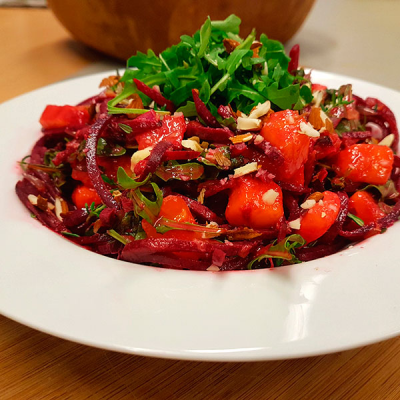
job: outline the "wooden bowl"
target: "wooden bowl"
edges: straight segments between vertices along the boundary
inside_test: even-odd
[[[241,37],[246,36],[254,26],[257,30],[257,34],[265,33],[271,38],[285,42],[293,36],[302,24],[310,10],[315,0],[246,0],[204,0],[200,1],[190,0],[161,1],[109,0],[48,0],[48,4],[58,19],[72,34],[75,38],[85,44],[109,55],[122,59],[126,59],[138,51],[146,51],[151,47],[157,54],[169,46],[178,42],[182,33],[191,35],[198,30],[209,14],[212,20],[221,20],[233,13],[242,18],[241,31]]]

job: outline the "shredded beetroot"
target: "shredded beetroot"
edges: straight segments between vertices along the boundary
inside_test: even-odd
[[[178,150],[170,151],[172,150],[167,150],[164,154],[163,161],[176,160],[190,160],[195,159],[200,156],[201,152],[190,150]]]
[[[390,108],[383,103],[379,99],[367,97],[365,101],[366,105],[372,110],[376,109],[377,114],[389,125],[390,131],[395,137],[392,147],[397,152],[399,141],[399,134],[396,121],[394,114],[390,109]]]
[[[180,251],[207,254],[211,254],[217,249],[221,250],[228,256],[234,256],[238,255],[245,258],[259,243],[258,241],[248,242],[231,242],[221,243],[216,241],[190,240],[184,240],[173,238],[150,238],[133,241],[127,244],[122,251],[120,258],[129,261],[133,257],[135,258],[142,255],[155,254],[155,253],[176,252]]]
[[[196,89],[192,89],[192,94],[196,109],[198,115],[204,122],[206,124],[211,127],[215,128],[219,128],[222,126],[218,123],[217,119],[213,116],[204,103],[200,98],[197,90]]]
[[[154,173],[161,162],[163,158],[165,153],[168,149],[172,147],[172,143],[167,141],[161,141],[155,145],[149,157],[145,161],[145,163],[138,179],[139,181],[143,181],[147,177],[149,173]]]
[[[36,188],[28,180],[24,179],[16,183],[16,192],[19,198],[23,204],[27,207],[30,212],[34,214],[41,223],[49,228],[54,231],[60,233],[67,230],[64,224],[57,219],[57,218],[50,210],[44,211],[37,207],[31,204],[28,198],[29,195],[40,195]]]
[[[342,240],[332,244],[323,244],[312,247],[306,248],[301,248],[296,250],[296,256],[299,260],[304,262],[313,260],[333,254],[339,251],[346,243]]]
[[[122,124],[129,126],[132,130],[129,134],[133,135],[138,134],[152,130],[161,127],[162,123],[159,119],[155,118],[153,120],[149,119],[138,119],[141,117],[139,117],[135,119],[126,119],[120,120],[119,119],[118,124],[115,122],[116,125]],[[154,111],[149,111],[149,113],[153,112],[156,115]]]
[[[90,133],[87,139],[86,144],[86,161],[87,171],[92,183],[94,188],[102,200],[109,208],[113,208],[117,209],[119,208],[118,204],[113,197],[110,192],[107,188],[101,176],[101,173],[97,164],[97,158],[96,154],[97,150],[97,143],[99,138],[101,134],[106,128],[112,117],[107,117],[103,119],[100,119],[91,126]]]
[[[284,158],[282,152],[274,146],[265,140],[259,143],[254,143],[253,145],[259,149],[264,153],[268,160],[278,166],[283,164],[284,162]]]
[[[139,90],[144,94],[152,99],[157,105],[161,106],[165,106],[168,111],[172,113],[175,111],[175,106],[172,101],[169,100],[164,97],[160,92],[156,90],[151,88],[139,80],[138,79],[134,79],[134,81],[138,89]]]
[[[295,44],[291,49],[289,53],[289,56],[291,59],[289,63],[288,70],[293,76],[298,69],[300,53],[300,48],[299,44]]]
[[[205,194],[204,192],[205,197],[213,196],[214,195],[224,190],[229,189],[234,185],[234,181],[231,179],[224,178],[226,179],[218,180],[210,180],[206,182],[202,183],[198,186],[199,191],[200,191],[205,188]]]
[[[177,195],[180,197],[185,201],[189,208],[192,213],[203,222],[215,222],[219,224],[223,224],[223,220],[207,207],[195,200],[194,200],[182,195]]]
[[[187,129],[185,135],[187,137],[198,136],[201,140],[210,141],[222,144],[228,144],[232,142],[228,139],[234,136],[232,132],[227,128],[216,128],[206,127],[196,121],[190,121],[188,125],[187,124]]]
[[[234,115],[233,115],[231,110],[229,106],[225,106],[221,105],[218,108],[218,113],[221,117],[225,119],[234,118]]]

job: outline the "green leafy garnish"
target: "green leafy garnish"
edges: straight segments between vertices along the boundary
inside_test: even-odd
[[[129,242],[114,230],[112,228],[111,230],[107,230],[107,234],[115,239],[125,245]]]
[[[123,147],[117,144],[109,145],[105,139],[101,138],[99,138],[97,148],[97,155],[102,156],[112,157],[125,155],[124,154],[126,153],[126,149]]]
[[[166,165],[162,165],[156,169],[156,175],[162,179],[162,180],[167,181],[170,179],[175,179],[187,181],[188,180],[197,180],[203,175],[204,171],[204,167],[197,163],[191,163],[181,164],[170,162]]]
[[[247,268],[252,269],[253,265],[260,262],[262,260],[271,258],[276,259],[276,264],[277,266],[281,265],[283,261],[287,261],[292,264],[300,262],[294,255],[294,250],[305,245],[305,241],[303,237],[297,234],[293,234],[285,238],[285,239],[278,243],[269,247],[266,252],[253,260],[248,264]]]
[[[365,225],[364,221],[360,218],[354,215],[355,214],[348,213],[347,216],[355,222],[360,226],[361,226],[361,227]]]
[[[132,133],[132,127],[131,127],[128,125],[121,123],[118,124],[118,125],[124,132],[128,134]]]
[[[380,194],[382,199],[391,199],[391,200],[396,198],[400,195],[399,194],[393,181],[389,179],[384,185],[373,185],[371,184],[362,189],[363,190],[374,189],[378,190]]]
[[[118,185],[120,186],[124,189],[135,189],[145,184],[149,181],[150,175],[143,181],[139,182],[138,182],[127,175],[126,171],[121,167],[119,167],[117,173],[117,177]]]
[[[152,101],[137,89],[132,79],[137,79],[151,87],[158,85],[162,94],[174,103],[178,110],[183,112],[186,117],[197,116],[192,97],[192,89],[198,89],[200,97],[216,115],[217,106],[230,103],[234,109],[247,113],[252,109],[255,103],[270,100],[274,109],[301,109],[312,100],[312,94],[307,82],[299,70],[299,76],[292,76],[288,71],[289,58],[285,53],[282,43],[271,39],[262,33],[259,39],[261,45],[256,52],[250,49],[257,36],[254,30],[243,40],[238,36],[240,20],[237,16],[232,15],[223,21],[211,21],[209,17],[193,36],[183,35],[179,43],[165,50],[157,56],[151,49],[146,54],[139,52],[128,60],[127,69],[121,79],[124,84],[124,90],[108,103],[109,113],[143,113],[147,110],[119,108],[120,102],[137,92],[146,107]],[[224,39],[232,39],[239,43],[230,54],[225,50]]]
[[[134,202],[134,208],[135,214],[140,216],[148,221],[149,223],[154,224],[154,223],[162,205],[163,199],[162,191],[161,191],[156,183],[152,182],[151,185],[154,191],[156,199],[153,201],[149,200],[140,190],[139,188],[131,191],[131,195]]]
[[[62,231],[61,234],[67,237],[72,237],[79,238],[80,236],[76,234],[66,231]]]

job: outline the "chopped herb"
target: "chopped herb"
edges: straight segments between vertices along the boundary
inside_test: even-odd
[[[61,234],[68,237],[72,237],[79,238],[80,236],[76,234],[66,231],[62,231]]]
[[[364,221],[360,218],[354,215],[355,214],[348,213],[347,216],[355,222],[360,226],[361,226],[361,227],[365,225]]]
[[[129,242],[128,241],[114,230],[112,228],[111,230],[107,230],[107,234],[115,239],[125,245]]]
[[[128,134],[132,133],[132,127],[131,127],[128,125],[121,123],[118,124],[118,125],[124,132]]]

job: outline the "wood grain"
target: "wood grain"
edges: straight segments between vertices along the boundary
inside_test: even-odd
[[[0,102],[32,90],[65,78],[75,73],[95,60],[100,60],[102,56],[73,40],[51,14],[49,10],[39,9],[0,9],[0,36],[1,40],[0,63],[2,70],[0,94]]]
[[[400,338],[358,349],[324,356],[294,360],[269,362],[227,363],[192,362],[155,359],[116,353],[92,348],[49,336],[21,325],[0,316],[0,384],[2,400],[23,399],[77,399],[96,398],[129,399],[356,399],[400,399]]]
[[[400,400],[400,338],[358,349],[325,356],[287,361],[240,363],[206,363],[153,359],[122,354],[96,349],[62,340],[31,329],[0,316],[0,400],[72,399],[270,399],[371,399]],[[3,73],[0,77],[0,101],[66,77],[97,60],[100,56],[74,43],[58,24],[47,10],[26,10],[0,9],[0,35],[2,39],[0,57]]]

